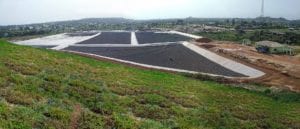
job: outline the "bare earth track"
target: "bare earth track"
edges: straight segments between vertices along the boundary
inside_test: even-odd
[[[275,86],[281,88],[288,89],[293,91],[300,92],[300,58],[291,56],[282,55],[262,54],[257,52],[254,48],[249,46],[245,46],[231,42],[217,41],[209,43],[197,43],[198,46],[205,48],[220,55],[225,57],[255,68],[260,70],[266,73],[266,75],[257,79],[247,80],[252,82],[259,83],[271,86]]]

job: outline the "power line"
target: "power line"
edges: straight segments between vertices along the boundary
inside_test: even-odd
[[[262,0],[261,15],[261,17],[264,17],[264,0]]]

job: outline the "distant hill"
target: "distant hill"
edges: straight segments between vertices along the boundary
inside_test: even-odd
[[[260,17],[253,19],[258,22],[275,22],[282,23],[286,23],[290,22],[290,21],[284,18],[279,18],[265,17]]]
[[[127,23],[135,21],[131,19],[119,18],[87,18],[83,19],[70,21],[65,21],[68,22],[83,23],[103,23],[110,24],[114,24]]]
[[[300,20],[294,20],[290,22],[293,24],[295,24],[300,25]]]
[[[114,18],[88,18],[76,20],[58,21],[52,22],[40,23],[21,25],[16,25],[0,26],[0,38],[12,37],[25,36],[38,35],[53,34],[71,32],[81,31],[100,30],[147,30],[155,28],[174,28],[178,25],[182,25],[185,26],[189,24],[196,24],[200,25],[204,24],[219,25],[227,25],[232,24],[237,25],[242,24],[247,27],[251,26],[252,23],[256,24],[267,23],[271,23],[270,26],[275,22],[278,26],[282,26],[291,25],[288,27],[293,27],[298,28],[300,24],[299,20],[292,21],[282,18],[261,17],[259,18],[197,18],[193,17],[183,18],[158,19],[139,20],[122,18],[120,17],[116,17]]]
[[[71,25],[78,24],[91,24],[89,23],[96,24],[114,24],[133,23],[140,23],[159,22],[176,22],[179,20],[183,20],[184,22],[193,23],[201,23],[223,21],[235,19],[237,21],[254,21],[252,20],[259,22],[273,22],[288,23],[290,22],[295,23],[299,23],[300,21],[300,20],[293,20],[293,21],[285,19],[286,18],[274,18],[268,17],[248,18],[197,18],[193,17],[181,18],[159,19],[138,20],[132,19],[128,19],[119,17],[115,17],[113,18],[87,18],[76,20],[59,21],[42,23],[28,24],[26,25],[32,25],[47,24],[51,25],[56,24],[67,24]],[[14,25],[7,25],[10,26],[16,26]],[[16,25],[19,26],[25,26],[23,25]],[[6,26],[1,26],[4,27]]]

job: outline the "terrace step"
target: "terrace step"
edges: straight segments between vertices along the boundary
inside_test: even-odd
[[[135,45],[134,46],[139,44],[137,40],[135,32],[131,32],[131,45]]]

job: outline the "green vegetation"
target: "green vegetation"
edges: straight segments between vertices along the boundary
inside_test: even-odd
[[[292,45],[300,45],[300,34],[297,30],[297,32],[293,32],[289,31],[286,29],[280,29],[266,30],[260,29],[262,30],[257,29],[259,30],[244,31],[240,30],[241,31],[234,31],[214,32],[200,32],[195,34],[199,35],[216,40],[234,41],[238,41],[240,42],[244,39],[249,39],[253,42],[255,42],[265,40],[273,41],[281,43],[286,43]]]
[[[300,95],[295,93],[283,92],[278,93],[268,89],[264,92],[249,91],[241,88],[237,88],[210,81],[199,80],[179,75],[155,71],[138,69],[122,65],[90,59],[66,53],[20,46],[11,44],[0,40],[0,128],[67,128],[77,126],[80,128],[156,128],[247,128],[300,128]]]
[[[195,34],[199,35],[215,40],[230,41],[241,41],[247,37],[243,37],[240,35],[237,34],[239,33],[232,31],[225,31],[223,32],[200,32]]]

